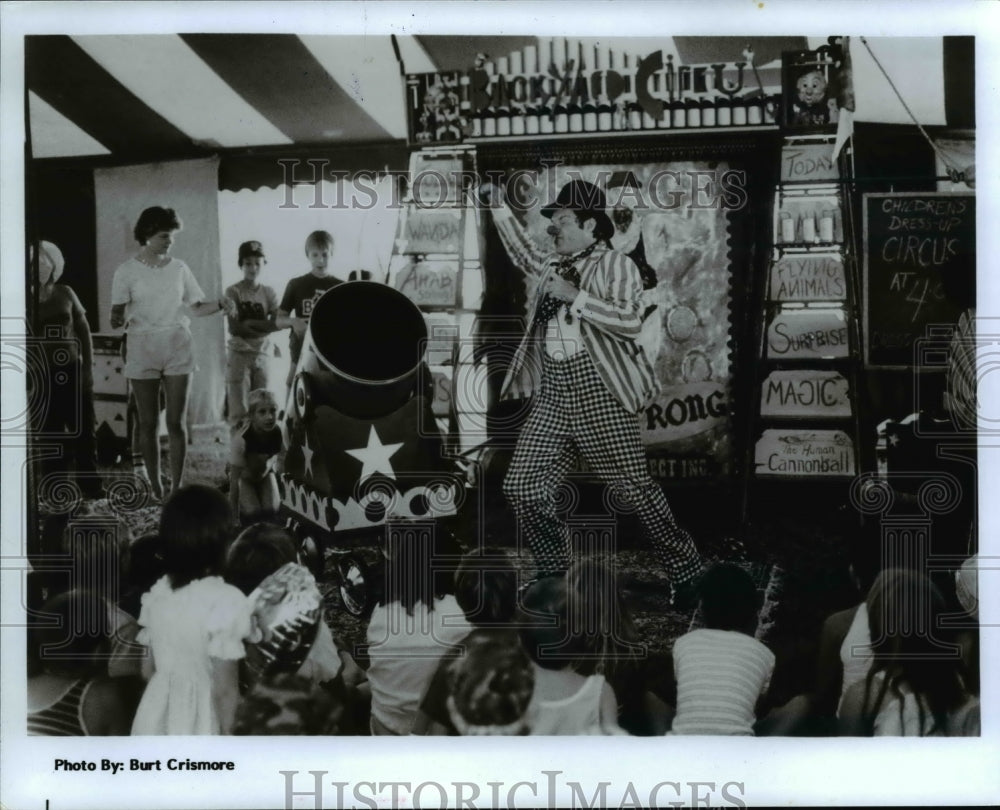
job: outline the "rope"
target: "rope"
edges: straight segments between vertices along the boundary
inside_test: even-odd
[[[862,36],[859,38],[884,76],[911,119],[937,156],[942,160],[948,171],[949,178],[954,182],[965,182],[965,174],[952,164],[947,155],[942,152],[930,137],[913,113],[891,78],[870,47],[866,38]]]

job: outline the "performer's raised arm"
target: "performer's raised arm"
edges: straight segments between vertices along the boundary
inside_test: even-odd
[[[490,210],[504,246],[512,263],[525,273],[534,276],[540,276],[548,265],[551,258],[551,251],[541,249],[536,243],[505,202],[502,190],[491,182],[480,186],[480,195],[486,207]]]

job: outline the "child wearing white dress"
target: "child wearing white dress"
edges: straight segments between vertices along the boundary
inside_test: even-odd
[[[142,598],[137,641],[148,646],[151,654],[144,669],[150,677],[132,725],[132,735],[182,735],[229,734],[238,698],[238,661],[245,655],[243,640],[252,637],[251,604],[241,591],[223,581],[221,573],[233,517],[224,494],[204,486],[189,486],[178,491],[164,506],[160,527],[166,573]]]
[[[700,583],[700,606],[706,627],[692,631],[678,638],[673,649],[674,668],[677,685],[677,709],[670,734],[753,735],[757,704],[767,691],[775,662],[775,655],[753,636],[757,624],[760,601],[756,588],[749,574],[740,567],[729,564],[716,564],[704,574]]]

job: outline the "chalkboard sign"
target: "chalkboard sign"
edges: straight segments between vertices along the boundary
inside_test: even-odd
[[[974,195],[946,193],[900,193],[896,194],[865,194],[863,200],[864,236],[864,276],[862,293],[864,317],[864,352],[866,365],[877,367],[912,367],[914,363],[914,342],[927,335],[928,326],[953,326],[965,307],[974,303],[976,250],[975,201]]]

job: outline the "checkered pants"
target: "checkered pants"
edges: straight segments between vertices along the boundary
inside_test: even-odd
[[[646,537],[675,585],[689,581],[701,571],[701,561],[690,534],[677,525],[660,486],[648,474],[636,415],[628,412],[604,385],[587,351],[581,351],[566,360],[544,359],[541,391],[522,430],[503,489],[517,516],[521,534],[533,552],[540,575],[566,570],[570,548],[569,529],[556,514],[556,491],[580,454],[594,473],[614,488],[617,499],[634,506]]]

